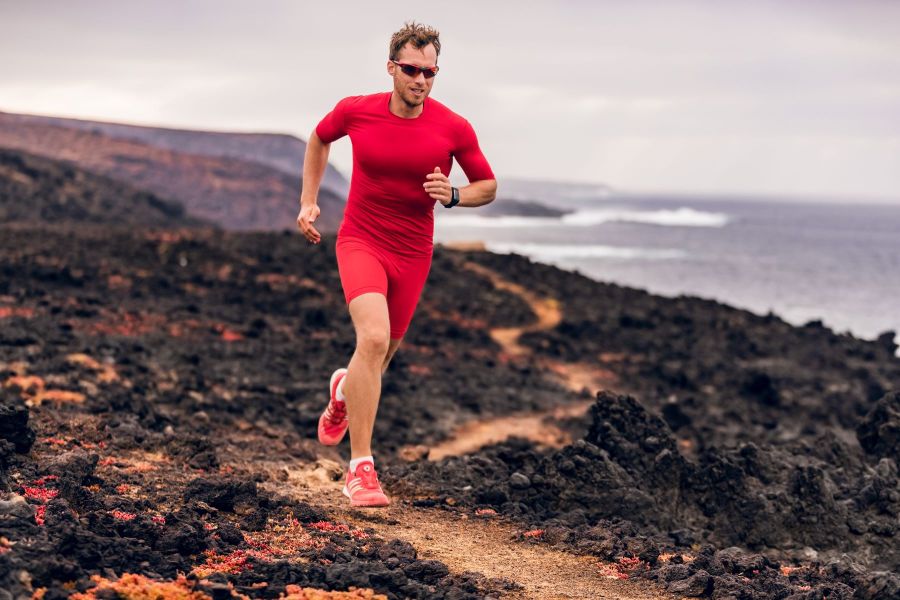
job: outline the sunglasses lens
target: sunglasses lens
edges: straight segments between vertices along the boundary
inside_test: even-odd
[[[421,71],[426,79],[434,78],[438,71],[438,66],[430,69],[422,68],[412,65],[400,63],[395,63],[399,65],[403,73],[411,77],[416,77],[420,71]]]

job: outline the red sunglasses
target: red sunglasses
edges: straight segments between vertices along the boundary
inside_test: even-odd
[[[399,66],[403,72],[405,74],[411,77],[416,77],[420,71],[426,79],[433,78],[437,73],[440,67],[436,66],[427,68],[400,62],[396,60],[391,59],[391,61]]]

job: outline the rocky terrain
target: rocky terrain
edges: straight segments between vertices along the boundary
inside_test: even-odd
[[[107,124],[102,129],[2,114],[1,140],[39,153],[0,150],[0,495],[0,589],[15,597],[108,597],[115,596],[426,598],[534,597],[890,598],[900,596],[898,449],[900,445],[900,368],[893,331],[866,342],[811,322],[801,327],[696,297],[667,298],[598,282],[517,256],[439,247],[416,318],[383,383],[375,440],[382,477],[394,502],[387,510],[351,510],[339,492],[346,450],[318,446],[314,432],[330,371],[350,360],[354,336],[340,290],[332,237],[313,247],[295,233],[226,233],[214,225],[274,228],[294,225],[284,198],[298,190],[271,160],[285,155],[276,149],[254,163],[260,140]],[[509,201],[493,207],[494,214],[551,214],[537,202]],[[325,193],[321,229],[333,229],[343,208]]]
[[[518,257],[437,247],[431,274],[412,326],[385,377],[375,436],[376,460],[393,505],[384,510],[350,510],[339,491],[348,445],[325,449],[314,438],[330,372],[350,359],[355,336],[341,294],[331,235],[313,247],[295,233],[237,233],[211,229],[71,226],[3,229],[0,241],[0,586],[13,597],[95,598],[151,592],[188,597],[388,598],[888,598],[900,596],[897,534],[900,497],[896,459],[900,435],[900,366],[891,333],[870,342],[834,333],[817,322],[794,328],[774,315],[758,315],[694,297],[666,298],[595,281]]]
[[[573,362],[591,358],[617,375],[627,396],[607,391],[598,395],[588,418],[574,424],[575,444],[545,453],[515,440],[487,449],[477,455],[403,466],[391,472],[399,485],[417,481],[439,499],[446,493],[468,505],[494,509],[535,524],[554,522],[557,540],[612,555],[623,549],[605,539],[593,544],[583,538],[600,520],[623,519],[643,534],[660,536],[648,548],[650,553],[688,547],[708,549],[737,547],[758,552],[768,560],[820,561],[843,574],[845,588],[835,587],[828,597],[854,592],[859,597],[889,597],[898,593],[900,489],[897,475],[900,362],[895,356],[894,332],[886,332],[872,343],[836,334],[816,321],[795,328],[774,315],[756,315],[710,301],[681,297],[665,301],[641,291],[602,284],[519,257],[476,253],[469,258],[516,281],[528,280],[532,292],[560,299],[562,317],[554,327],[523,333],[517,341],[538,355]],[[784,589],[752,581],[763,597],[783,597]],[[711,589],[733,584],[711,578]]]
[[[115,224],[129,223],[136,226],[147,227],[202,225],[202,221],[187,216],[182,205],[109,178],[93,174],[61,161],[56,161],[17,151],[0,148],[0,223],[8,224],[76,223]]]

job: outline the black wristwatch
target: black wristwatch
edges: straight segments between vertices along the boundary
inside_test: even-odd
[[[456,187],[452,187],[452,196],[451,200],[448,204],[444,205],[446,209],[454,206],[459,203],[460,199],[459,194],[459,189]]]

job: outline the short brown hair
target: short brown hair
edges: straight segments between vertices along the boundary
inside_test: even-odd
[[[432,27],[412,21],[404,22],[403,28],[393,34],[391,38],[389,50],[389,60],[397,60],[400,51],[409,41],[417,49],[421,49],[429,44],[433,44],[437,55],[439,57],[441,47],[438,31]]]

